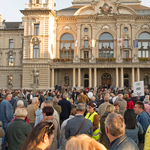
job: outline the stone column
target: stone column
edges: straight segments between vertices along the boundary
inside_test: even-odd
[[[92,85],[92,68],[89,68],[89,86],[91,89]]]
[[[137,68],[137,81],[140,81],[140,68]]]
[[[117,31],[117,38],[121,38],[120,35],[120,24],[117,23],[116,25]],[[120,46],[117,45],[117,44],[116,42],[117,49],[117,58],[120,53],[121,56],[120,50]]]
[[[95,24],[92,24],[92,40],[96,40],[95,37]],[[93,54],[95,58],[96,56],[96,50],[97,44],[96,47],[92,47],[92,56]]]
[[[78,87],[81,87],[81,70],[82,69],[78,68]]]
[[[98,87],[97,86],[97,68],[94,68],[94,88]]]
[[[78,43],[76,56],[77,54],[80,59],[80,52],[81,38],[81,25],[79,24],[75,25],[77,26],[77,37]],[[75,38],[75,40],[76,40],[76,39]]]
[[[121,87],[124,87],[124,77],[123,68],[121,68]]]
[[[54,87],[54,68],[52,68],[52,84],[51,85],[53,89]]]
[[[73,68],[73,87],[75,87],[75,81],[76,83],[75,78],[76,78],[75,73],[76,68]]]
[[[131,87],[133,87],[133,83],[135,82],[135,75],[134,68],[132,68],[132,83]]]
[[[116,68],[116,88],[120,87],[119,86],[119,85],[118,82],[119,84],[118,72],[118,68]]]

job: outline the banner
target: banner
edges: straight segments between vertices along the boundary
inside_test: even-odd
[[[119,46],[123,46],[123,39],[121,38],[117,38],[117,45]]]
[[[78,45],[78,40],[76,39],[75,43],[75,47],[79,46]]]
[[[96,40],[90,40],[90,46],[92,47],[96,47]]]
[[[136,47],[137,49],[138,45],[138,39],[134,40],[133,41],[134,49]]]
[[[138,82],[134,82],[133,85],[133,89],[136,96],[144,96],[144,81],[140,81]]]

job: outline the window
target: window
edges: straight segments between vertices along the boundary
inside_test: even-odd
[[[108,58],[112,58],[114,54],[114,50],[112,49],[114,49],[113,46],[114,48],[113,43],[113,39],[112,35],[106,32],[107,33],[103,33],[99,38],[99,57]]]
[[[86,28],[85,27],[84,32],[88,32],[88,28]]]
[[[38,45],[34,45],[33,50],[33,58],[39,58],[39,46]]]
[[[8,85],[12,85],[12,79],[13,77],[12,76],[8,76]]]
[[[88,48],[88,40],[85,40],[84,43],[84,48]]]
[[[35,0],[37,1],[35,2],[39,4],[39,0]]]
[[[89,76],[90,75],[86,74],[84,76],[84,87],[89,87]]]
[[[64,78],[64,84],[69,86],[69,78],[70,77],[66,76]]]
[[[74,58],[74,38],[71,34],[67,33],[63,35],[62,34],[60,41],[60,58]]]
[[[128,28],[126,26],[124,29],[124,32],[127,32],[128,30]]]
[[[84,51],[84,58],[89,58],[89,52],[88,51]]]
[[[34,35],[39,35],[39,24],[35,24],[34,27]]]
[[[126,38],[124,41],[124,48],[128,48],[128,40]]]
[[[140,34],[138,40],[138,57],[150,57],[150,34],[146,32],[144,32]]]
[[[124,51],[124,58],[129,58],[129,51]]]
[[[9,48],[14,48],[14,40],[13,39],[9,39]]]
[[[9,61],[8,65],[11,66],[13,66],[13,55],[10,55],[8,59]]]

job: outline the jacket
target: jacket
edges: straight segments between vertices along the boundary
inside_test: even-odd
[[[66,127],[65,128],[65,135],[66,139],[67,139],[72,136],[74,136],[80,127],[84,120],[85,119],[83,115],[79,115],[77,114],[74,118],[69,120],[67,123]],[[90,120],[86,119],[86,120],[78,133],[79,134],[86,134],[90,136],[91,138],[93,134],[93,125]]]
[[[25,122],[24,120],[20,119],[15,119],[14,121],[9,124],[7,134],[8,149],[11,150],[20,150],[24,142],[29,134],[32,130],[31,125]]]
[[[133,109],[134,111],[134,104],[132,100],[127,99],[126,102],[127,100],[127,109]]]
[[[138,100],[137,97],[131,97],[132,102],[133,100],[134,106],[135,104]]]
[[[105,102],[98,107],[98,112],[100,116],[100,118],[104,115],[106,107],[111,104],[109,102]]]
[[[43,117],[42,110],[40,107],[36,112],[35,114],[36,114],[35,124],[34,127],[40,122]]]
[[[60,118],[61,109],[61,106],[55,103],[53,105],[54,108],[57,112]]]
[[[5,133],[3,129],[1,127],[0,129],[0,137],[1,139],[4,135],[5,137]]]
[[[108,150],[139,150],[139,149],[132,139],[129,138],[125,135],[122,136],[115,140],[110,143],[110,149]]]
[[[144,150],[150,150],[150,141],[149,143],[150,137],[150,124],[146,132],[145,137]]]

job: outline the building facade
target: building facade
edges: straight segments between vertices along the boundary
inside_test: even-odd
[[[17,89],[21,88],[26,89],[46,89],[53,88],[58,82],[62,87],[66,85],[70,88],[77,86],[78,87],[94,87],[106,85],[109,87],[111,86],[122,87],[130,85],[132,88],[133,82],[143,80],[146,87],[150,84],[150,58],[150,8],[141,5],[141,1],[137,0],[99,0],[95,1],[91,0],[73,0],[71,7],[56,11],[55,12],[53,0],[30,0],[29,2],[21,12],[24,16],[22,22],[5,22],[2,14],[0,17],[0,88],[8,88]]]

